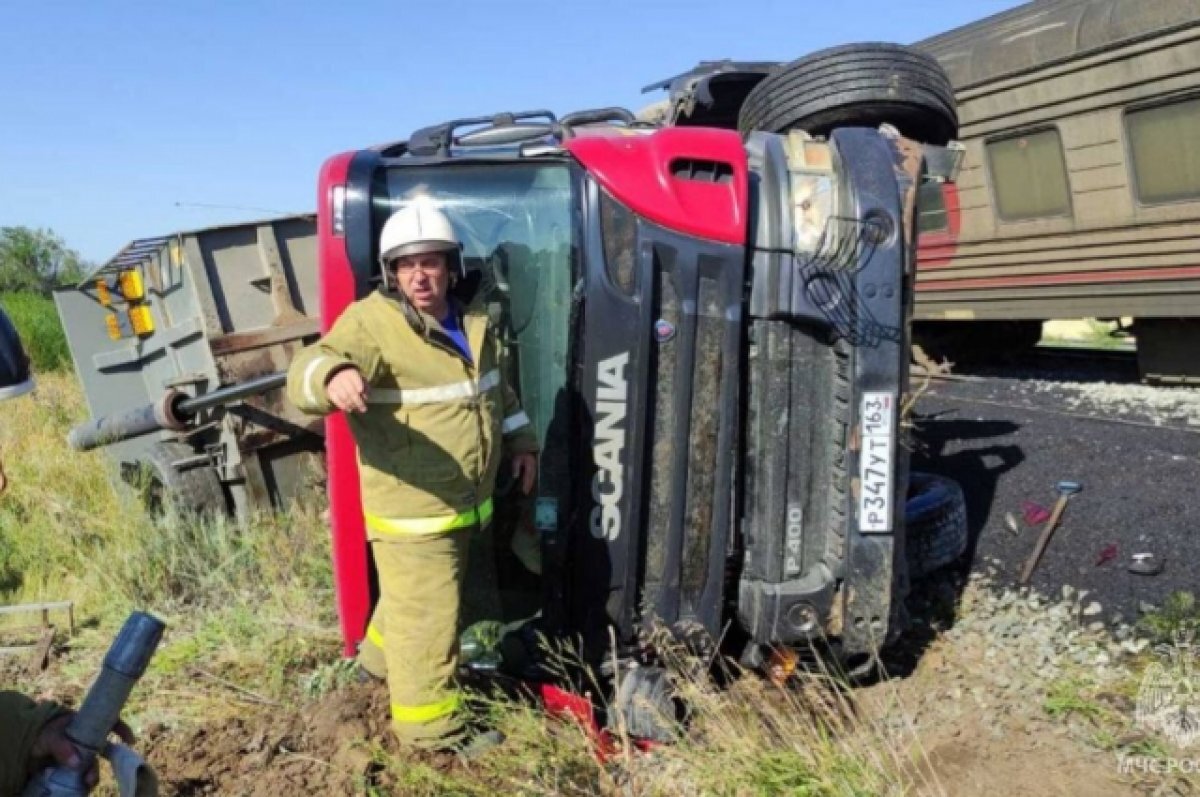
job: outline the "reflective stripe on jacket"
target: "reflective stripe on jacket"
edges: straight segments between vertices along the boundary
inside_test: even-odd
[[[289,400],[304,412],[323,415],[335,410],[324,389],[336,371],[356,366],[368,384],[367,412],[346,414],[357,444],[364,511],[373,534],[418,533],[435,533],[469,525],[491,510],[490,500],[502,456],[537,451],[536,434],[505,377],[499,342],[491,332],[485,307],[475,302],[464,310],[462,324],[472,355],[472,364],[458,353],[438,322],[392,294],[377,292],[349,306],[324,338],[300,352],[289,367],[287,389]]]

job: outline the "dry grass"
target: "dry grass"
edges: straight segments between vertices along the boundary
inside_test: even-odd
[[[0,604],[48,600],[72,600],[84,629],[73,641],[57,685],[69,694],[82,692],[118,624],[134,609],[152,612],[169,623],[167,635],[140,696],[176,677],[187,681],[197,700],[173,700],[171,711],[151,711],[156,718],[204,715],[210,688],[195,687],[195,666],[277,698],[287,697],[304,671],[336,655],[337,648],[327,536],[316,507],[295,506],[286,514],[260,516],[241,526],[222,520],[200,523],[173,516],[151,518],[132,493],[111,477],[111,466],[103,452],[80,454],[66,447],[65,433],[88,413],[73,377],[58,373],[38,373],[36,393],[21,400],[0,404],[0,449],[10,489],[0,497]],[[147,704],[137,699],[134,711]]]
[[[56,671],[25,687],[77,699],[90,682],[115,629],[131,609],[150,610],[168,622],[168,635],[128,709],[135,728],[154,723],[184,726],[226,715],[297,710],[320,693],[338,689],[349,670],[340,664],[326,535],[317,507],[297,507],[286,515],[257,518],[245,526],[150,519],[124,490],[111,483],[103,453],[76,454],[63,441],[68,428],[87,414],[73,377],[41,373],[36,395],[0,406],[0,446],[12,486],[0,500],[0,603],[48,599],[74,599],[87,624]],[[672,681],[692,713],[679,742],[640,755],[618,727],[619,753],[602,764],[585,733],[576,724],[550,719],[529,703],[502,701],[489,704],[490,719],[509,737],[502,748],[465,768],[440,769],[418,761],[390,758],[375,744],[375,758],[403,794],[648,795],[880,795],[941,791],[920,780],[909,757],[915,741],[872,722],[856,720],[853,702],[828,674],[805,676],[783,689],[750,675],[721,690],[695,667],[694,657],[668,656]],[[361,793],[381,793],[369,783],[361,782]]]

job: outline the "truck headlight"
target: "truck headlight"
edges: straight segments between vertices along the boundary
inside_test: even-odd
[[[830,228],[836,201],[831,147],[827,142],[815,140],[802,131],[794,131],[788,135],[786,147],[791,183],[792,221],[795,252],[806,260],[829,247],[828,235],[834,234]]]

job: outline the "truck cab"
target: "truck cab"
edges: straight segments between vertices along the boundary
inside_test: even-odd
[[[899,440],[901,394],[906,388],[916,187],[924,173],[922,149],[890,129],[844,128],[820,140],[800,132],[740,134],[710,127],[658,127],[617,108],[558,117],[544,111],[457,120],[420,130],[402,141],[335,155],[321,169],[318,199],[318,245],[321,327],[326,331],[349,304],[378,288],[378,234],[385,219],[421,192],[437,199],[462,238],[467,269],[486,299],[520,397],[542,443],[536,494],[525,498],[499,484],[494,535],[505,540],[520,525],[537,532],[543,572],[532,600],[542,632],[582,641],[587,659],[643,656],[647,633],[658,626],[703,645],[734,638],[751,647],[825,641],[846,661],[870,656],[899,630],[898,602],[905,588],[904,519],[907,459]],[[353,440],[343,417],[326,419],[326,453],[339,610],[348,654],[363,635],[373,599]]]

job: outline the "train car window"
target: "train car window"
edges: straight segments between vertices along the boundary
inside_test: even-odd
[[[1200,98],[1193,98],[1185,101],[1128,111],[1126,115],[1126,125],[1135,186],[1138,200],[1146,204],[1170,202],[1200,198]]]
[[[920,233],[944,232],[949,230],[949,222],[946,203],[944,194],[945,184],[938,182],[927,182],[921,184],[918,190],[918,228]]]
[[[987,142],[986,148],[992,187],[999,217],[1005,222],[1066,215],[1070,215],[1070,193],[1060,136],[1056,129],[1045,129]]]

